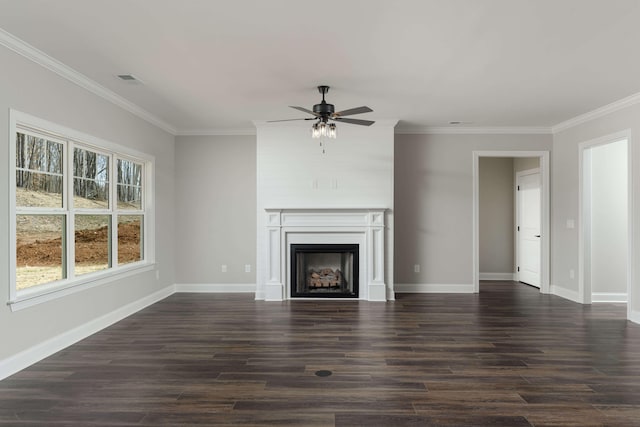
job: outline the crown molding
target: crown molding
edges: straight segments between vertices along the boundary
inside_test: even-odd
[[[177,136],[237,136],[256,135],[256,128],[241,128],[219,129],[211,128],[213,129],[183,129],[179,130],[174,134]]]
[[[403,126],[396,128],[395,133],[398,134],[537,134],[551,135],[552,131],[551,127],[406,127]]]
[[[640,93],[634,94],[591,111],[557,124],[551,128],[553,133],[555,134],[579,125],[604,116],[619,110],[635,105],[640,104]]]
[[[129,112],[163,130],[175,136],[176,132],[175,127],[159,118],[146,110],[120,96],[77,71],[50,56],[31,45],[0,28],[0,44],[29,60],[53,72],[75,84]]]

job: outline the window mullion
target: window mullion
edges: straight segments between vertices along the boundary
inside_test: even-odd
[[[110,192],[111,228],[111,235],[110,247],[111,261],[114,268],[119,266],[118,257],[118,199],[117,195],[118,187],[117,166],[117,155],[111,155],[110,162],[110,186],[109,184]]]
[[[66,193],[63,198],[63,202],[67,209],[66,222],[66,237],[65,241],[66,247],[65,253],[66,259],[63,264],[67,274],[67,279],[73,279],[75,276],[75,211],[74,196],[73,161],[73,156],[75,145],[72,141],[68,141],[66,145],[67,150],[66,155],[66,160],[64,163],[63,180]]]

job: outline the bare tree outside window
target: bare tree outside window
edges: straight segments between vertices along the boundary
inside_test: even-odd
[[[18,193],[17,205],[25,207],[42,207],[57,208],[62,207],[63,183],[63,144],[18,132],[16,140],[16,189]]]
[[[73,161],[74,191],[74,200],[76,207],[85,208],[109,208],[109,157],[89,150],[79,148],[75,148]],[[86,201],[91,201],[94,203],[83,203]]]
[[[118,209],[132,210],[140,210],[142,207],[142,183],[143,171],[142,164],[127,160],[122,159],[118,159],[117,166],[117,179]]]

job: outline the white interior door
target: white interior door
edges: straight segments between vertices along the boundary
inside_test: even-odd
[[[525,173],[517,176],[517,205],[518,209],[517,228],[517,252],[518,256],[517,263],[518,280],[539,288],[541,284],[541,181],[539,171],[534,173]]]

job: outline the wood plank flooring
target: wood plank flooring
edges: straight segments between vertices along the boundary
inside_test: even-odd
[[[262,426],[266,425],[341,426],[640,426],[640,325],[625,321],[625,305],[605,304],[582,306],[516,283],[483,282],[480,294],[401,294],[391,303],[324,301],[255,302],[252,295],[176,294],[0,382],[0,425],[154,426],[171,425]],[[327,378],[314,375],[317,370],[333,371]]]

